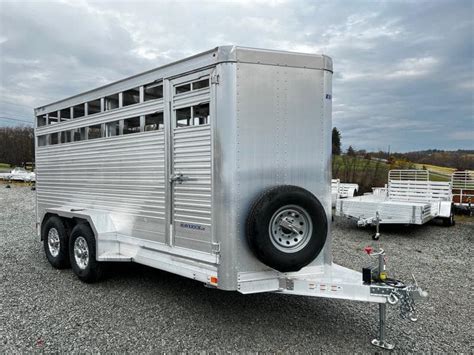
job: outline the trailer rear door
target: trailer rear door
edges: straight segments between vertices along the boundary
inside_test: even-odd
[[[173,246],[185,248],[208,253],[212,253],[212,212],[211,208],[212,192],[212,149],[211,128],[213,121],[211,114],[211,69],[201,72],[174,79],[170,81],[171,96],[171,156],[170,173],[171,195],[171,241]]]

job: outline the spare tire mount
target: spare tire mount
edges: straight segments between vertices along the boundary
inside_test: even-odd
[[[251,249],[258,259],[267,265],[282,272],[297,271],[308,264],[318,256],[324,245],[327,237],[328,225],[325,211],[319,200],[310,192],[297,186],[283,185],[274,187],[264,192],[255,202],[247,219],[246,236]]]

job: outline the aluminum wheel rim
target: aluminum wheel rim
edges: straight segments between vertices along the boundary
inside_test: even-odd
[[[269,229],[270,238],[273,245],[279,250],[286,253],[294,253],[299,251],[305,247],[309,242],[311,238],[313,229],[311,217],[306,210],[296,205],[287,205],[282,207],[275,212],[270,220]]]
[[[47,240],[48,244],[48,248],[50,253],[53,257],[57,257],[59,253],[60,249],[60,241],[59,234],[56,228],[51,228],[48,232]]]
[[[84,237],[80,236],[79,235],[74,242],[74,255],[75,261],[78,267],[83,270],[87,267],[89,260],[89,250],[87,242]]]

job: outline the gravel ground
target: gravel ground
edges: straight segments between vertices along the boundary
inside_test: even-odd
[[[234,352],[251,351],[274,352],[356,352],[373,353],[379,350],[370,345],[370,339],[377,333],[377,306],[363,303],[271,294],[245,295],[205,288],[200,283],[157,270],[134,264],[116,264],[106,280],[94,285],[83,284],[68,270],[55,270],[48,263],[34,231],[34,204],[35,192],[26,187],[14,186],[9,190],[0,185],[0,281],[0,353],[40,351],[53,352],[163,352],[177,351]],[[382,231],[381,243],[388,253],[388,266],[400,279],[409,279],[412,271],[431,296],[418,304],[419,322],[413,323],[399,319],[397,307],[389,307],[387,333],[399,352],[473,352],[472,307],[470,300],[473,279],[471,254],[474,231],[474,219],[466,219],[452,228],[446,228],[434,223],[420,227],[391,228]],[[348,221],[337,219],[333,224],[333,245],[335,262],[359,270],[368,261],[361,248],[371,243],[370,229],[358,229]]]

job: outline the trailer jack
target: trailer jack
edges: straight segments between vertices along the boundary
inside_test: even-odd
[[[363,281],[370,284],[371,295],[382,295],[386,297],[386,302],[379,303],[379,324],[378,337],[371,341],[372,345],[388,350],[392,350],[394,345],[385,340],[386,312],[387,302],[391,305],[400,304],[400,317],[403,319],[408,319],[414,322],[418,319],[416,314],[415,305],[415,299],[420,298],[425,298],[428,294],[419,287],[413,274],[413,283],[407,285],[400,281],[388,277],[385,261],[385,252],[382,248],[376,252],[372,252],[371,246],[364,249],[368,255],[372,257],[377,257],[377,265],[364,269],[363,274]]]
[[[372,345],[382,348],[390,350],[394,349],[394,345],[390,343],[388,343],[385,339],[385,334],[386,312],[386,305],[385,303],[381,303],[380,305],[379,303],[379,331],[378,338],[376,338],[371,341]]]

